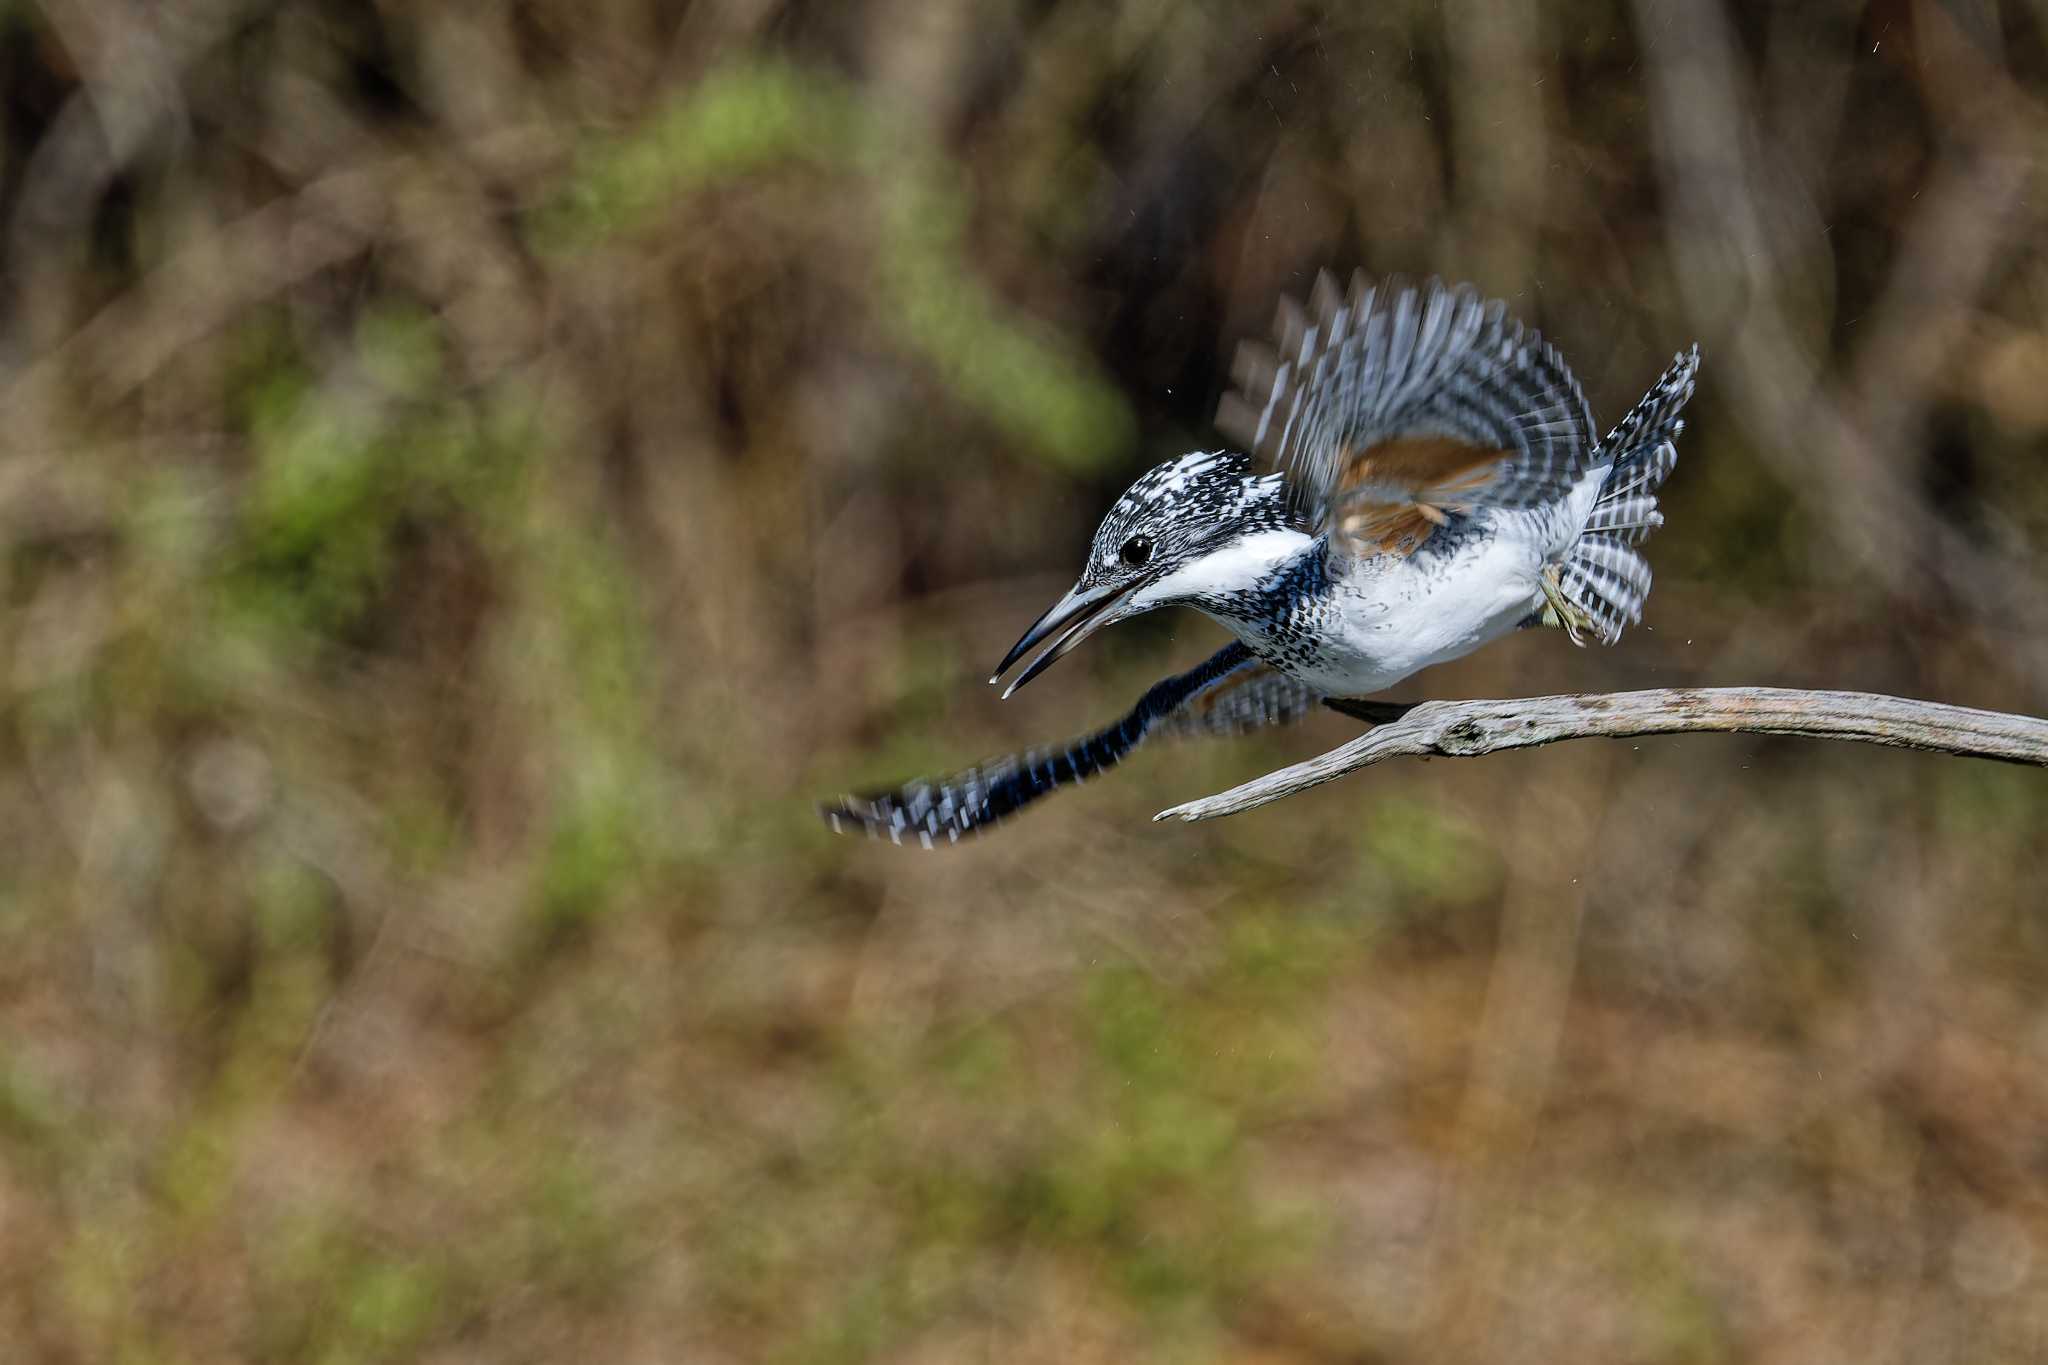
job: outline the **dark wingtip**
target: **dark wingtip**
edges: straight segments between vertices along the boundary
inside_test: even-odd
[[[857,798],[847,796],[834,800],[817,802],[815,809],[820,818],[834,833],[841,834],[864,832],[871,837],[876,837],[876,831],[872,820],[862,814],[856,807]]]
[[[845,835],[864,833],[869,839],[879,841],[883,839],[899,847],[911,842],[927,850],[961,841],[963,830],[945,826],[935,829],[920,823],[906,823],[891,818],[886,812],[886,803],[897,800],[898,792],[864,796],[850,795],[831,801],[819,802],[815,808],[823,821],[834,833]]]

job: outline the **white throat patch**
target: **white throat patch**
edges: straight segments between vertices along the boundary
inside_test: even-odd
[[[1180,567],[1139,590],[1129,602],[1132,613],[1205,594],[1218,595],[1249,592],[1268,579],[1285,563],[1301,554],[1313,543],[1309,536],[1292,529],[1268,529],[1231,542]]]

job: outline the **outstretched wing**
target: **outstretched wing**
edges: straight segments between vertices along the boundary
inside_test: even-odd
[[[1596,443],[1591,412],[1575,378],[1551,346],[1468,286],[1368,284],[1357,274],[1347,295],[1326,271],[1317,279],[1308,308],[1283,298],[1272,343],[1242,346],[1216,424],[1225,435],[1285,471],[1307,517],[1358,553],[1410,552],[1458,513],[1478,506],[1513,508],[1554,502],[1583,477]]]
[[[1232,736],[1263,726],[1290,723],[1316,708],[1319,695],[1256,659],[1242,643],[1234,642],[1196,668],[1155,684],[1122,721],[1064,745],[994,759],[945,778],[920,780],[880,793],[849,797],[821,806],[821,814],[834,830],[932,847],[980,830],[1068,784],[1078,784],[1118,764],[1155,731],[1180,736]]]
[[[1262,662],[1253,659],[1233,670],[1226,678],[1199,693],[1165,717],[1160,732],[1176,738],[1226,738],[1240,736],[1262,728],[1292,724],[1318,709],[1324,699],[1321,693]]]

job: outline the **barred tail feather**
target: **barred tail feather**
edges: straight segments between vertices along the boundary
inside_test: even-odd
[[[1615,536],[1595,533],[1583,535],[1559,571],[1559,589],[1568,600],[1588,614],[1602,644],[1615,644],[1625,626],[1639,622],[1651,584],[1651,570],[1640,554]]]
[[[1584,527],[1585,534],[1600,533],[1613,535],[1630,544],[1640,543],[1651,531],[1662,525],[1664,519],[1652,494],[1631,494],[1612,501],[1603,501],[1595,505]]]
[[[1665,430],[1664,440],[1650,446],[1635,447],[1614,463],[1602,488],[1599,505],[1609,504],[1638,496],[1652,495],[1673,470],[1678,459],[1674,440],[1683,429],[1684,421],[1674,419]]]
[[[1664,522],[1655,493],[1677,464],[1676,439],[1685,426],[1679,414],[1693,393],[1699,358],[1697,346],[1677,356],[1656,384],[1601,443],[1600,455],[1610,467],[1578,541],[1566,556],[1558,574],[1559,589],[1568,600],[1588,614],[1603,643],[1614,644],[1625,626],[1639,622],[1652,581],[1648,563],[1633,548]]]
[[[1640,457],[1675,439],[1681,427],[1678,415],[1693,395],[1700,358],[1697,345],[1677,356],[1656,383],[1611,432],[1598,448],[1618,469],[1635,457]]]

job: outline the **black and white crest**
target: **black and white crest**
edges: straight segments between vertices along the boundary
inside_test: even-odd
[[[1122,494],[1097,528],[1082,583],[1111,581],[1131,567],[1127,549],[1137,540],[1145,543],[1149,560],[1163,563],[1199,552],[1220,536],[1285,527],[1291,515],[1282,477],[1276,473],[1254,478],[1252,459],[1232,451],[1195,452],[1162,463],[1145,472]]]

